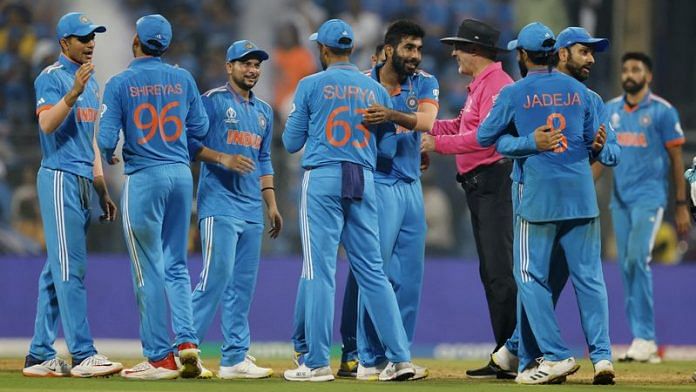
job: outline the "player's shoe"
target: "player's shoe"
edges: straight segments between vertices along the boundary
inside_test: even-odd
[[[175,360],[173,353],[169,353],[164,359],[152,362],[147,361],[140,363],[132,368],[124,369],[120,372],[121,377],[128,379],[141,380],[155,380],[174,379],[179,377],[180,373]]]
[[[100,377],[107,376],[118,373],[123,369],[123,365],[120,363],[111,361],[105,356],[100,354],[96,354],[82,360],[78,365],[72,367],[70,372],[73,377],[80,377],[84,378],[91,377]]]
[[[302,353],[295,351],[293,353],[293,359],[292,357],[293,362],[296,367],[299,367],[304,364],[305,358],[306,353]]]
[[[44,361],[37,359],[31,355],[27,355],[25,359],[25,364],[22,372],[24,376],[31,377],[70,377],[71,366],[65,361],[62,358],[56,357],[52,359]]]
[[[625,354],[625,355],[619,358],[619,362],[631,362],[629,361],[645,362],[653,364],[657,364],[661,362],[661,359],[658,353],[658,348],[654,340],[648,340],[637,338],[632,341],[632,343]]]
[[[214,373],[203,365],[202,360],[199,359],[198,364],[199,365],[201,369],[201,374],[196,378],[201,379],[210,379],[214,377]],[[179,357],[175,355],[175,360],[177,367],[180,372],[182,369],[182,365]]]
[[[491,359],[488,364],[480,368],[476,369],[467,370],[466,373],[467,378],[478,379],[514,379],[516,376],[516,372],[512,373],[506,370],[502,369]]]
[[[333,372],[329,366],[310,369],[304,363],[295,369],[289,369],[284,372],[284,378],[288,381],[297,381],[304,382],[306,381],[315,382],[334,381],[334,377]]]
[[[516,382],[522,384],[550,384],[557,383],[559,379],[567,377],[567,376],[576,373],[580,366],[576,362],[573,356],[564,360],[558,361],[553,361],[542,359],[539,360],[539,366],[524,372],[516,378]]]
[[[415,375],[415,371],[414,366],[411,362],[401,362],[395,363],[389,362],[387,366],[381,372],[378,377],[379,381],[403,381],[407,380],[411,378]]]
[[[182,378],[197,378],[202,372],[202,366],[200,362],[199,353],[200,351],[195,343],[182,343],[177,347],[181,364],[180,374]]]
[[[372,367],[368,367],[364,366],[359,362],[358,367],[356,374],[356,379],[362,381],[378,381],[380,373],[387,367],[388,363],[389,362],[385,361]]]
[[[429,370],[425,367],[413,364],[415,372],[413,376],[407,380],[411,381],[414,381],[426,378],[429,374]]]
[[[519,365],[519,360],[517,356],[513,354],[504,345],[491,355],[491,361],[495,366],[493,367],[498,369],[496,376],[499,379],[515,379],[517,375],[517,369]]]
[[[231,366],[221,366],[217,376],[222,379],[237,379],[241,378],[252,379],[258,379],[270,377],[273,373],[273,369],[260,367],[255,364],[256,359],[248,354],[243,361]]]
[[[342,361],[340,365],[339,369],[336,375],[341,378],[356,378],[357,376],[358,364],[358,360],[354,359],[347,361]]]
[[[614,377],[615,379],[615,372],[612,363],[608,360],[599,360],[594,366],[594,372],[593,385],[611,385],[615,384]]]

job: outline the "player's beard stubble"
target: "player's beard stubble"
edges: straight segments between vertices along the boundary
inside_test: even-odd
[[[413,66],[414,70],[420,65],[420,61],[416,59],[412,59],[408,60],[404,57],[399,56],[395,50],[392,56],[391,61],[392,66],[400,77],[400,78],[404,78],[413,73],[406,69],[406,65],[407,63]]]
[[[645,78],[643,80],[639,81],[633,81],[635,80],[629,78],[622,82],[622,87],[624,91],[630,94],[635,94],[642,90],[645,86],[647,82]]]

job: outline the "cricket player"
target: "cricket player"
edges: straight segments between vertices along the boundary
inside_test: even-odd
[[[93,76],[94,66],[92,62],[95,46],[95,33],[106,32],[105,26],[93,24],[84,13],[72,12],[60,18],[56,30],[61,52],[57,62],[45,68],[35,80],[36,100],[36,111],[39,123],[41,148],[43,156],[37,178],[37,188],[48,256],[40,276],[34,333],[23,370],[25,377],[57,377],[70,376],[81,377],[104,376],[119,372],[123,368],[120,363],[110,361],[95,349],[87,318],[87,297],[84,282],[87,265],[86,232],[91,221],[90,201],[93,187],[97,192],[103,212],[101,220],[114,221],[117,208],[111,199],[103,176],[101,160],[94,137],[95,126],[99,105],[99,88]],[[72,358],[72,366],[57,356],[53,345],[57,335],[59,317],[61,321],[65,339]]]
[[[268,53],[246,39],[235,42],[228,48],[226,58],[227,84],[209,91],[201,96],[211,127],[203,143],[207,148],[245,158],[251,171],[234,172],[214,163],[202,163],[197,196],[199,227],[202,243],[204,265],[199,282],[192,294],[194,324],[199,340],[203,339],[218,308],[222,304],[222,331],[224,338],[219,378],[269,378],[273,373],[272,369],[256,366],[254,358],[248,355],[250,340],[248,316],[257,278],[264,226],[262,198],[265,203],[271,225],[270,236],[276,238],[282,227],[282,219],[276,204],[271,159],[271,146],[273,126],[273,112],[271,107],[252,92],[261,74],[261,63],[269,58]]]
[[[416,23],[406,20],[398,20],[389,26],[385,35],[385,62],[377,65],[370,72],[370,77],[381,83],[389,92],[393,109],[374,103],[367,111],[364,117],[365,124],[393,123],[396,127],[396,151],[393,158],[378,158],[375,174],[375,187],[379,214],[378,218],[380,243],[385,272],[395,292],[410,347],[413,341],[421,293],[424,267],[426,223],[420,179],[421,155],[420,151],[421,133],[431,130],[438,111],[439,85],[435,77],[419,69],[425,31]],[[360,361],[356,377],[362,380],[376,380],[387,363],[384,348],[364,307],[360,301],[357,333],[358,354]],[[427,378],[428,369],[416,365],[416,373],[412,379]]]
[[[517,49],[521,67],[530,70],[525,78],[502,90],[490,114],[479,129],[477,139],[482,146],[492,145],[513,126],[519,136],[534,140],[538,123],[545,123],[552,129],[561,131],[560,143],[552,150],[527,157],[520,161],[522,184],[515,225],[514,270],[519,292],[518,318],[522,327],[528,322],[530,329],[520,328],[522,346],[528,334],[533,334],[543,355],[540,364],[533,373],[523,373],[518,376],[517,383],[536,384],[553,382],[577,371],[579,366],[562,340],[553,309],[552,295],[548,285],[550,265],[555,262],[551,257],[554,244],[559,243],[567,257],[570,274],[575,286],[583,290],[600,292],[604,287],[601,272],[591,267],[600,262],[600,244],[598,211],[589,160],[596,134],[597,118],[588,89],[576,80],[553,69],[555,38],[550,29],[537,21],[524,27],[517,38],[508,44],[508,50]],[[578,295],[581,313],[602,315],[601,307],[607,304],[583,302]]]
[[[382,137],[388,126],[364,126],[363,116],[372,103],[390,107],[389,95],[381,85],[360,72],[349,60],[354,41],[352,28],[339,18],[324,23],[309,39],[317,41],[321,62],[325,70],[301,80],[296,91],[292,110],[283,133],[283,144],[291,154],[305,148],[302,164],[305,170],[301,192],[300,215],[303,249],[303,269],[298,291],[295,315],[295,331],[304,327],[306,340],[303,347],[294,347],[305,357],[297,368],[285,371],[284,376],[289,381],[329,381],[334,379],[329,363],[335,288],[335,264],[339,241],[344,245],[363,300],[386,349],[386,355],[390,362],[379,375],[379,380],[404,380],[413,376],[415,371],[411,363],[406,334],[400,316],[395,294],[383,270],[379,244],[374,174],[377,162],[377,139]]]
[[[558,70],[582,82],[588,78],[594,62],[594,53],[602,52],[608,48],[609,41],[603,38],[594,38],[582,27],[568,27],[559,33],[556,48],[559,52]],[[608,332],[608,308],[602,307],[605,314],[601,317],[583,318],[583,328],[590,351],[590,358],[593,363],[595,372],[593,384],[613,384],[615,375],[611,358],[611,348]],[[615,166],[619,161],[621,149],[618,143],[603,102],[600,96],[590,90],[594,110],[598,113],[601,123],[593,145],[592,154],[597,161],[591,165]],[[506,342],[505,346],[492,355],[492,359],[496,366],[506,370],[520,369],[529,372],[538,363],[534,360],[542,355],[535,341],[531,337],[524,342],[524,347],[518,351],[519,331],[517,328],[512,337]],[[523,158],[541,151],[552,150],[561,142],[560,131],[550,131],[545,125],[535,132],[535,146],[530,144],[525,138],[505,135],[498,140],[497,148],[503,155],[514,158]],[[552,257],[554,261],[549,272],[549,285],[551,289],[553,302],[555,306],[569,276],[568,267],[562,247],[554,246]],[[521,177],[519,162],[518,160],[512,173],[513,181],[513,210],[517,210]],[[606,289],[597,291],[576,290],[576,295],[591,294],[585,301],[606,302]],[[602,269],[601,263],[594,268]],[[594,293],[599,297],[593,298]],[[582,313],[583,317],[590,316]]]
[[[102,111],[99,145],[110,164],[117,160],[113,155],[121,129],[124,137],[123,155],[126,176],[121,203],[125,239],[132,262],[133,279],[140,317],[140,333],[146,361],[120,373],[124,378],[149,380],[197,377],[201,371],[198,361],[198,337],[193,325],[190,278],[187,268],[187,240],[192,202],[192,179],[189,163],[191,159],[189,148],[197,145],[190,140],[201,141],[207,133],[208,121],[195,81],[186,70],[164,63],[161,58],[169,46],[172,36],[171,24],[162,15],[147,15],[138,20],[132,46],[135,58],[126,70],[112,77],[106,85]],[[171,321],[175,335],[174,345],[178,351],[182,365],[181,374],[175,361],[169,336],[169,319],[168,308],[171,309]]]
[[[676,109],[664,99],[652,93],[649,86],[652,80],[652,60],[645,53],[629,52],[622,57],[621,81],[625,94],[607,102],[611,123],[617,133],[618,141],[623,150],[621,163],[613,169],[613,193],[610,205],[624,290],[626,313],[634,340],[622,360],[659,363],[655,331],[652,275],[650,266],[651,255],[657,231],[661,224],[667,202],[669,177],[675,182],[675,223],[678,234],[686,234],[691,226],[683,172],[682,149],[685,139]]]

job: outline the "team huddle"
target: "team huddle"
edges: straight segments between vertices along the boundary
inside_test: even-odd
[[[487,366],[466,372],[471,378],[510,378],[521,384],[562,383],[580,367],[561,337],[553,309],[569,277],[573,281],[596,384],[614,384],[606,288],[602,272],[599,216],[594,183],[603,166],[614,167],[613,219],[626,296],[626,309],[634,340],[623,360],[659,363],[655,340],[650,252],[667,200],[667,174],[671,163],[677,201],[676,224],[681,233],[691,227],[680,153],[684,138],[675,108],[649,91],[652,63],[644,53],[627,53],[622,60],[622,82],[626,94],[608,102],[582,84],[594,63],[594,53],[605,51],[609,43],[574,26],[557,35],[541,23],[529,23],[505,49],[496,47],[500,32],[483,22],[466,19],[455,36],[440,40],[451,48],[461,74],[473,76],[467,100],[458,118],[438,121],[439,89],[437,78],[419,68],[425,30],[410,20],[390,23],[371,70],[363,72],[349,61],[355,44],[352,27],[339,18],[324,22],[309,39],[316,42],[323,70],[299,81],[281,139],[288,153],[302,152],[303,175],[298,210],[303,256],[293,320],[294,367],[282,374],[287,381],[331,381],[330,353],[334,310],[336,258],[341,243],[351,264],[341,314],[342,356],[337,376],[361,380],[401,381],[427,378],[429,370],[410,361],[424,273],[426,223],[420,175],[429,165],[428,152],[457,156],[458,180],[467,194],[496,345]],[[223,332],[219,378],[266,378],[274,374],[248,354],[250,342],[248,317],[259,266],[265,211],[271,239],[279,236],[284,223],[277,206],[270,150],[273,133],[273,109],[252,92],[270,55],[247,39],[234,42],[226,52],[227,84],[201,94],[190,72],[161,60],[172,40],[172,25],[161,15],[147,15],[136,21],[132,64],[107,82],[102,95],[92,75],[96,33],[107,32],[80,13],[68,13],[58,21],[57,36],[62,52],[57,62],[43,70],[34,83],[43,157],[37,181],[48,256],[40,277],[35,331],[22,373],[27,376],[105,376],[118,373],[124,378],[144,380],[214,377],[200,360],[198,348],[220,306]],[[96,351],[86,316],[86,232],[90,219],[91,186],[96,190],[103,213],[100,219],[114,221],[118,210],[103,179],[102,159],[111,165],[124,160],[125,174],[120,210],[137,302],[144,362],[127,369]],[[196,200],[204,268],[192,292],[187,263],[187,238],[193,198],[192,161],[202,162]],[[495,60],[499,51],[517,51],[522,79],[514,83]],[[58,357],[53,347],[60,317],[72,364]],[[123,143],[121,158],[115,151],[120,138]]]

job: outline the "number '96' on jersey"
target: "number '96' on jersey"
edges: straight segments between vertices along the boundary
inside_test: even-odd
[[[186,70],[164,63],[157,57],[141,57],[133,60],[127,69],[111,78],[106,84],[102,109],[98,142],[103,152],[108,155],[116,146],[120,129],[124,136],[123,156],[125,163],[125,173],[130,174],[143,168],[172,163],[181,163],[188,164],[200,145],[196,143],[205,137],[208,127],[208,119],[201,102],[196,84],[192,77]]]

